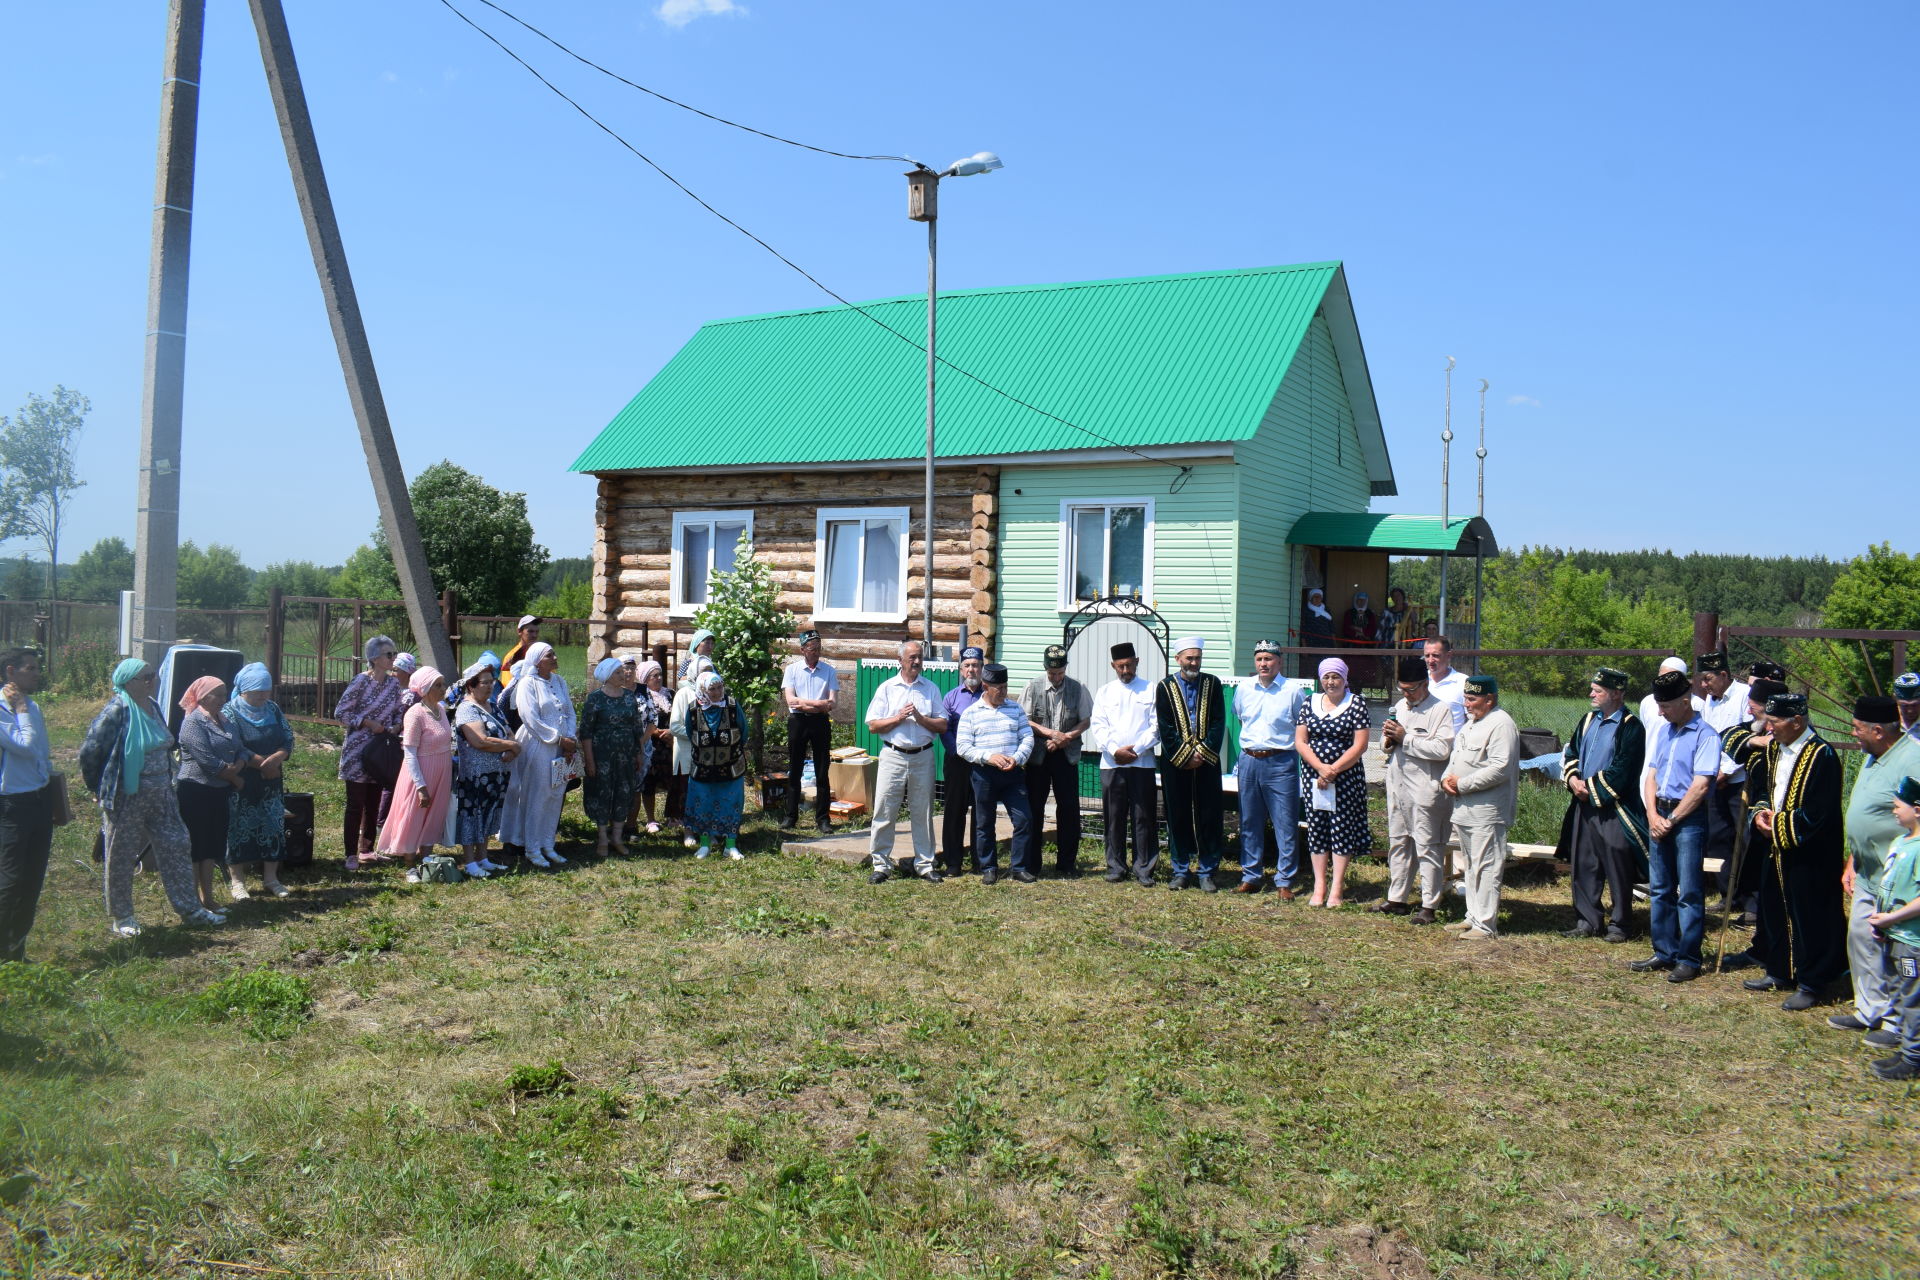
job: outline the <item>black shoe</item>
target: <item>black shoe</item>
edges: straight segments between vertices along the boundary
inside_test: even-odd
[[[890,873],[882,870],[875,870],[869,877],[868,883],[871,885],[877,885],[885,883],[890,877]]]
[[[1626,967],[1633,972],[1646,972],[1675,969],[1675,965],[1673,961],[1664,960],[1657,956],[1652,956],[1629,963]]]
[[[1609,944],[1621,944],[1629,941],[1629,936],[1626,931],[1616,926],[1609,926],[1603,937],[1603,941]]]
[[[1844,1031],[1865,1032],[1873,1030],[1871,1026],[1858,1017],[1856,1013],[1841,1013],[1828,1016],[1827,1025],[1831,1028]]]
[[[1583,922],[1568,930],[1562,931],[1559,936],[1566,939],[1583,939],[1593,937],[1597,931],[1591,926]]]
[[[1177,873],[1172,876],[1167,886],[1169,890],[1174,891],[1183,890],[1190,887],[1191,881],[1189,876],[1185,873]]]
[[[1787,989],[1788,984],[1780,981],[1768,975],[1763,975],[1759,977],[1743,980],[1742,985],[1745,990],[1756,992],[1766,992]]]
[[[1758,967],[1761,962],[1749,950],[1722,957],[1720,967],[1723,972],[1733,972]]]
[[[1078,879],[1081,875],[1079,867],[1071,865],[1058,866],[1056,874],[1058,878],[1067,879]]]
[[[783,818],[779,825],[779,830],[783,832],[797,832],[799,824],[797,814]]]
[[[1871,1067],[1873,1074],[1881,1080],[1898,1082],[1913,1080],[1920,1077],[1920,1065],[1908,1061],[1903,1057],[1897,1055],[1886,1059],[1876,1060]]]
[[[1678,984],[1692,981],[1700,977],[1701,969],[1697,966],[1686,963],[1679,963],[1673,966],[1666,979],[1670,983]]]
[[[1797,990],[1782,1003],[1782,1009],[1789,1012],[1799,1012],[1808,1010],[1824,1002],[1822,998],[1814,993]]]
[[[835,824],[830,821],[820,821],[816,823],[816,830],[819,836],[823,837],[832,835],[836,829]]]
[[[1218,891],[1218,887],[1213,877],[1209,875],[1203,874],[1199,877],[1199,886],[1203,892],[1213,893]]]
[[[1026,884],[1031,884],[1037,882],[1037,877],[1031,872],[1024,869],[1020,869],[1012,872],[1012,877],[1017,883]]]
[[[1900,1048],[1902,1044],[1902,1038],[1900,1034],[1890,1029],[1883,1028],[1869,1032],[1863,1038],[1863,1042],[1868,1046],[1874,1048]]]
[[[998,882],[999,876],[998,867],[994,868],[988,868],[981,873],[981,883],[984,885],[992,885]]]
[[[1118,883],[1126,879],[1128,873],[1122,870],[1114,869],[1109,869],[1104,876],[1104,880],[1109,883]]]
[[[1145,888],[1150,888],[1154,886],[1154,881],[1151,875],[1135,875],[1135,881],[1138,886]]]
[[[930,869],[919,877],[926,882],[935,884],[942,883],[945,878],[939,870],[935,869]]]

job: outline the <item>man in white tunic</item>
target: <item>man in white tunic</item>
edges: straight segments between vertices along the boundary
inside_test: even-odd
[[[1432,924],[1442,900],[1446,851],[1454,801],[1442,786],[1456,737],[1452,706],[1430,692],[1427,667],[1419,657],[1401,657],[1396,675],[1402,697],[1393,705],[1383,728],[1386,769],[1389,881],[1386,898],[1371,905],[1369,911],[1411,916],[1411,923]],[[1409,901],[1418,872],[1420,906],[1416,912]]]
[[[1106,881],[1118,883],[1131,872],[1141,886],[1152,886],[1157,853],[1157,795],[1155,771],[1159,739],[1153,686],[1137,675],[1138,658],[1134,645],[1123,642],[1110,647],[1111,666],[1117,677],[1096,692],[1089,730],[1090,739],[1101,749],[1101,775],[1105,827]],[[1133,860],[1130,869],[1127,856],[1131,830]]]
[[[502,811],[501,834],[502,842],[521,846],[530,863],[542,869],[567,862],[554,848],[565,795],[565,777],[560,761],[571,758],[578,749],[576,715],[565,680],[556,674],[557,660],[551,645],[539,641],[528,649],[512,689],[521,724],[514,735],[520,746]]]
[[[1466,920],[1457,925],[1463,940],[1482,941],[1495,938],[1502,877],[1508,854],[1507,830],[1514,816],[1519,769],[1518,730],[1510,715],[1498,707],[1498,682],[1492,675],[1467,676],[1462,685],[1468,723],[1457,733],[1441,787],[1454,800],[1453,815],[1465,863]]]

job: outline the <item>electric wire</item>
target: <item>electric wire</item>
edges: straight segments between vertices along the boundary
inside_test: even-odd
[[[727,216],[575,100],[508,46],[448,0],[438,2],[528,72],[546,88],[709,213],[750,240],[847,309],[857,313],[897,339],[924,354],[927,348],[920,341],[903,333],[839,293],[738,222]],[[1025,409],[1145,461],[1171,467],[1180,473],[1172,483],[1180,485],[1193,468],[1157,457],[1121,443],[1022,399],[935,353],[936,363]]]

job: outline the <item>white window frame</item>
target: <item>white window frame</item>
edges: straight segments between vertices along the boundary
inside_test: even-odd
[[[1155,498],[1148,496],[1066,498],[1059,503],[1058,612],[1076,613],[1087,607],[1087,603],[1077,600],[1074,588],[1073,539],[1072,523],[1074,512],[1098,508],[1105,509],[1124,506],[1145,508],[1145,527],[1143,533],[1142,564],[1143,581],[1140,585],[1139,600],[1151,608],[1154,598],[1154,562],[1156,523]],[[1107,564],[1111,563],[1110,527],[1106,548]]]
[[[686,601],[682,596],[684,553],[684,531],[687,525],[710,524],[720,521],[744,521],[747,538],[752,542],[754,535],[754,512],[749,510],[699,510],[677,511],[672,514],[670,552],[669,617],[693,617],[704,605]],[[727,564],[731,564],[732,548],[728,548]]]
[[[908,616],[907,578],[910,554],[910,540],[913,531],[910,508],[903,507],[819,508],[816,512],[815,564],[812,617],[816,620],[886,623],[903,623]],[[900,608],[892,613],[827,608],[827,526],[830,521],[894,520],[900,527],[898,578]],[[866,543],[863,530],[861,545],[861,579],[865,577]]]

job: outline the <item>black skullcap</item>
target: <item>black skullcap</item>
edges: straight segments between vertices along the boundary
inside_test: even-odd
[[[1627,688],[1630,680],[1628,673],[1619,669],[1603,666],[1598,669],[1592,678],[1592,683],[1610,691],[1622,691]]]
[[[1400,682],[1428,681],[1430,677],[1429,672],[1422,658],[1415,656],[1403,656],[1398,660],[1397,677]]]
[[[1784,718],[1807,716],[1808,707],[1806,695],[1792,692],[1783,692],[1771,696],[1766,705],[1766,714],[1773,717]]]
[[[1750,664],[1748,671],[1749,676],[1756,680],[1785,681],[1785,671],[1779,664],[1763,660]]]
[[[1902,778],[1895,790],[1896,798],[1909,805],[1920,806],[1920,781],[1911,776],[1907,776]]]
[[[1770,679],[1761,679],[1753,682],[1750,688],[1750,700],[1758,703],[1764,708],[1771,697],[1788,692],[1788,687],[1781,681]]]
[[[1865,724],[1884,725],[1898,724],[1899,717],[1894,697],[1879,695],[1864,695],[1856,699],[1853,709],[1853,719]]]
[[[1701,672],[1725,673],[1730,671],[1729,657],[1725,650],[1717,650],[1698,655],[1696,659],[1696,667]]]
[[[1048,669],[1055,669],[1064,668],[1068,662],[1068,653],[1064,647],[1056,644],[1047,646],[1044,651],[1044,666]]]
[[[982,669],[982,679],[985,684],[1002,685],[1007,683],[1009,676],[1008,668],[1004,664],[994,663],[986,663]]]
[[[1115,661],[1134,658],[1137,656],[1135,646],[1128,642],[1113,644],[1110,649],[1110,659]]]
[[[1691,681],[1685,673],[1676,671],[1666,671],[1656,676],[1652,684],[1652,692],[1657,702],[1667,702],[1689,697],[1692,690]]]

